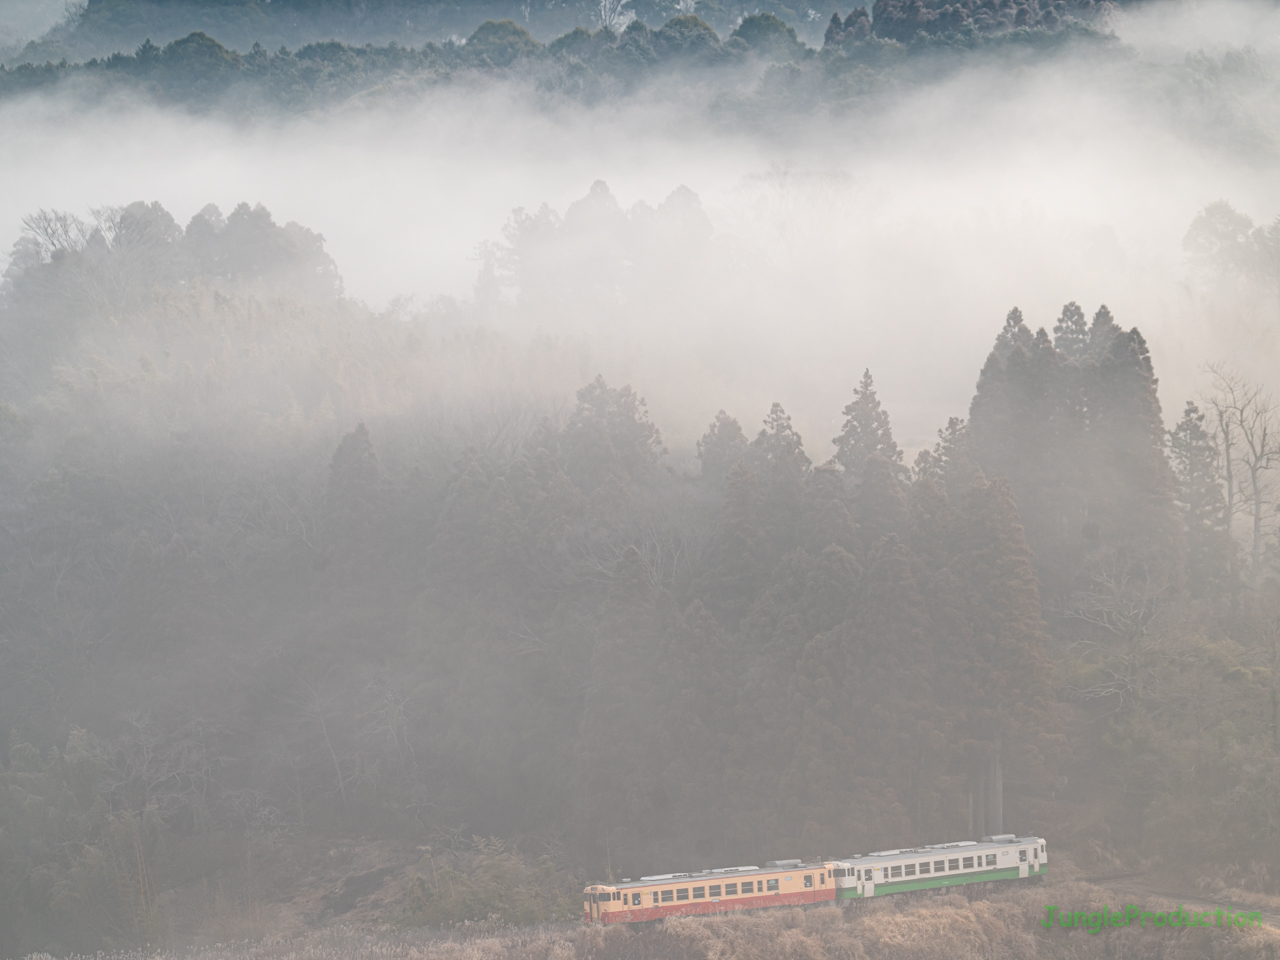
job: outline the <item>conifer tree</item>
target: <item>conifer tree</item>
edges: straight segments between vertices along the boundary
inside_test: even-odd
[[[701,591],[705,602],[727,625],[736,625],[749,607],[756,588],[761,563],[759,554],[761,534],[758,519],[759,502],[755,475],[741,459],[730,471],[726,483],[725,504],[711,567],[703,578]]]
[[[865,460],[862,470],[862,478],[854,498],[854,516],[861,540],[868,548],[882,538],[892,534],[903,534],[908,524],[909,513],[905,496],[894,464],[879,456],[873,455]]]
[[[720,410],[705,434],[697,443],[697,455],[700,462],[702,477],[718,487],[724,483],[730,471],[742,458],[748,446],[748,441],[737,420],[729,416],[724,410]]]
[[[893,438],[888,411],[883,410],[876,394],[871,372],[867,369],[854,393],[854,399],[841,411],[846,418],[840,435],[832,440],[837,449],[834,458],[850,475],[857,476],[869,456],[879,456],[891,464],[901,464],[903,455]]]
[[[912,470],[915,481],[928,480],[941,485],[948,497],[959,498],[965,494],[970,487],[985,480],[981,469],[977,464],[970,431],[965,419],[950,417],[945,428],[938,429],[939,439],[932,450],[920,450]]]
[[[1017,346],[1029,351],[1034,337],[1025,323],[1023,314],[1018,307],[1013,307],[1007,314],[1004,326],[996,341],[994,348],[994,352],[1001,362],[1007,361],[1008,357]]]
[[[351,510],[367,503],[376,489],[379,479],[379,466],[366,426],[361,421],[355,429],[343,437],[331,460],[326,499],[332,510]]]
[[[1083,342],[1083,312],[1074,304],[1066,304],[1057,328],[1062,349],[1054,346],[1043,328],[1031,335],[1018,311],[1011,311],[982,372],[970,410],[969,427],[978,466],[987,478],[1008,478],[1044,585],[1054,595],[1072,589],[1087,556],[1101,549],[1118,548],[1160,561],[1162,576],[1176,582],[1182,563],[1182,528],[1173,505],[1172,479],[1164,452],[1165,443],[1155,379],[1145,342],[1137,330],[1121,331],[1105,306],[1098,308]]]
[[[760,517],[763,545],[768,551],[771,562],[798,544],[802,531],[805,482],[811,471],[811,461],[804,451],[801,437],[792,425],[791,418],[779,403],[775,402],[764,422],[764,426],[748,449],[748,462],[752,465],[760,486]]]
[[[843,36],[843,25],[838,12],[833,14],[824,34],[824,46],[833,46],[839,43]]]
[[[865,40],[871,35],[871,17],[864,5],[852,10],[845,19],[843,25],[844,35],[842,39],[850,38],[854,40]]]
[[[1187,542],[1187,581],[1189,589],[1194,596],[1210,596],[1222,590],[1229,581],[1233,544],[1229,535],[1225,501],[1219,469],[1219,452],[1213,436],[1204,426],[1205,416],[1193,402],[1187,401],[1182,418],[1176,427],[1169,432],[1169,449],[1176,486],[1176,500],[1182,516]]]
[[[571,448],[582,439],[587,451],[577,458],[584,475],[593,477],[588,490],[600,485],[606,473],[617,474],[618,470],[589,469],[584,459],[599,459],[608,456],[604,447],[610,448],[622,472],[620,479],[634,481],[642,480],[665,452],[659,429],[650,421],[644,399],[636,394],[629,385],[611,389],[601,375],[577,392],[578,405],[565,428],[564,443]]]
[[[1078,358],[1084,355],[1089,345],[1089,329],[1085,322],[1084,312],[1074,300],[1063,307],[1060,319],[1053,329],[1055,348],[1070,358]]]

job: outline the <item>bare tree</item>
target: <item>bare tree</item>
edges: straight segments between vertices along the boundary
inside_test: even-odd
[[[1261,569],[1264,543],[1263,521],[1267,508],[1275,503],[1277,488],[1274,470],[1280,463],[1280,430],[1277,423],[1277,406],[1271,394],[1221,365],[1210,365],[1208,369],[1213,378],[1213,392],[1207,402],[1214,411],[1219,444],[1223,454],[1229,519],[1239,512],[1250,521],[1250,586],[1256,589]]]
[[[322,736],[326,754],[333,767],[336,785],[344,807],[348,804],[345,775],[331,735],[330,712],[325,681],[328,677],[328,670],[321,677],[313,682],[299,675],[295,675],[300,689],[299,703],[307,720],[316,724]]]
[[[1131,557],[1122,551],[1109,551],[1090,561],[1085,588],[1076,592],[1061,612],[1066,617],[1089,625],[1120,640],[1136,641],[1144,637],[1172,593],[1170,580],[1162,565],[1144,558]]]
[[[35,213],[22,218],[23,230],[37,242],[42,259],[46,260],[57,250],[79,251],[84,248],[92,231],[89,224],[72,214],[61,211],[40,209]]]
[[[635,12],[624,8],[631,0],[599,0],[599,7],[598,16],[601,27],[615,33],[619,33],[627,27],[636,17]]]

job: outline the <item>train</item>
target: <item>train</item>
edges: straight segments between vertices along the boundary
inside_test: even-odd
[[[768,861],[765,866],[742,866],[649,876],[615,883],[588,885],[584,890],[584,921],[590,924],[641,923],[675,917],[853,900],[993,881],[1038,882],[1047,874],[1047,841],[1042,837],[1001,834],[984,838],[859,854],[842,860],[792,860]]]

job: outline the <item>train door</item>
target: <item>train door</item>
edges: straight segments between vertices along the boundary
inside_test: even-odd
[[[600,919],[599,894],[593,892],[590,896],[590,916],[591,922],[598,922]]]
[[[1018,851],[1019,860],[1018,867],[1018,874],[1019,878],[1027,878],[1029,874],[1029,865],[1028,860],[1027,851],[1025,848]]]
[[[872,869],[863,869],[863,875],[864,879],[862,885],[863,897],[870,897],[874,896],[874,879]]]

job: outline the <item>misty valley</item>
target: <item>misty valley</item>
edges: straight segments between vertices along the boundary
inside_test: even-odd
[[[1280,212],[1276,192],[1280,12],[1273,3],[932,2],[834,10],[712,2],[261,4],[93,0],[20,37],[18,12],[0,34],[0,238],[7,249],[0,289],[0,958],[376,959],[1271,957],[1280,946]]]

